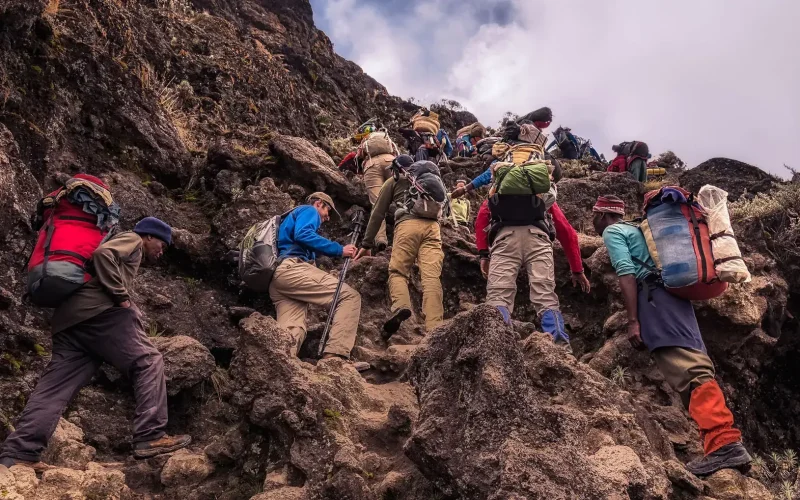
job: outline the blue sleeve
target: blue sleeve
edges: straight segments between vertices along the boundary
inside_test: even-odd
[[[329,240],[319,235],[317,231],[321,223],[320,217],[316,210],[299,210],[296,216],[294,232],[294,242],[301,245],[306,248],[320,254],[332,257],[338,257],[342,256],[343,248],[339,243]]]
[[[636,268],[634,265],[628,245],[627,239],[624,233],[612,225],[606,228],[603,233],[603,241],[608,251],[611,262],[618,276],[632,275],[636,273]]]
[[[477,177],[471,181],[472,186],[476,189],[490,184],[491,180],[491,169],[487,168],[484,172]]]

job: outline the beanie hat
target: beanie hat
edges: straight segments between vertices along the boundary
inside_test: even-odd
[[[161,220],[154,217],[146,217],[137,223],[133,231],[140,236],[149,235],[157,238],[163,241],[168,245],[171,245],[172,235],[172,230],[170,226]]]
[[[409,155],[404,154],[397,156],[394,160],[395,166],[401,169],[406,169],[413,164],[415,160]]]
[[[596,203],[593,208],[593,212],[608,213],[617,214],[623,216],[625,215],[625,204],[623,200],[613,195],[607,196],[599,196]]]

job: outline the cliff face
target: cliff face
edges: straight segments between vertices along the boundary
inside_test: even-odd
[[[346,280],[363,295],[362,317],[354,357],[375,367],[362,377],[337,360],[313,364],[286,356],[286,335],[268,316],[275,312],[267,297],[240,289],[233,268],[222,259],[252,223],[286,211],[316,189],[329,191],[346,218],[325,226],[326,234],[341,241],[348,232],[348,214],[369,204],[362,184],[334,167],[354,127],[373,116],[395,131],[418,107],[394,97],[352,63],[334,54],[330,40],[314,26],[308,0],[0,0],[0,438],[6,437],[49,358],[48,312],[24,304],[24,266],[35,238],[27,219],[39,198],[78,171],[103,176],[123,209],[124,230],[146,215],[161,217],[175,228],[175,243],[159,266],[141,269],[134,297],[167,364],[171,432],[191,433],[196,440],[188,451],[140,462],[128,460],[132,399],[126,379],[106,366],[66,410],[45,458],[57,468],[38,478],[22,468],[0,472],[0,488],[14,498],[250,498],[267,499],[596,498],[771,498],[757,480],[730,471],[701,482],[680,465],[701,453],[695,427],[646,354],[635,352],[625,342],[621,298],[605,249],[589,227],[591,203],[600,194],[618,194],[636,212],[644,193],[639,183],[576,162],[559,186],[559,204],[575,226],[594,291],[586,296],[572,287],[565,257],[556,245],[557,285],[576,353],[570,357],[538,334],[524,279],[520,278],[514,328],[505,328],[491,308],[479,305],[486,295],[472,236],[443,227],[446,325],[425,337],[412,321],[386,344],[378,333],[387,310],[388,251],[354,264]],[[762,454],[800,447],[796,402],[799,393],[797,304],[788,293],[800,289],[796,260],[797,189],[777,184],[747,167],[750,177],[736,179],[731,201],[744,194],[735,228],[755,280],[697,308],[699,321],[747,444]],[[794,482],[795,466],[788,458],[753,470],[775,492],[782,481]],[[477,176],[487,165],[477,160],[456,160],[440,165],[446,182]],[[312,307],[303,358],[317,343],[328,311]],[[687,183],[724,182],[729,170],[707,167],[687,174]],[[469,113],[439,107],[444,125],[450,132],[475,119]],[[416,275],[411,281],[412,299],[418,311],[422,288]],[[333,272],[339,263],[323,258],[319,266]]]

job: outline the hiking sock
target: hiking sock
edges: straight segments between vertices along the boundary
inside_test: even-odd
[[[552,310],[548,309],[542,313],[540,320],[543,332],[550,334],[556,344],[570,344],[570,339],[566,331],[563,317],[560,311]]]
[[[506,325],[510,326],[512,325],[511,314],[508,308],[504,306],[496,306],[497,310],[499,311],[502,316],[503,320]]]

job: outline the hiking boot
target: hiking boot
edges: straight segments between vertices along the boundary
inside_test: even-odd
[[[15,459],[11,457],[4,457],[0,459],[0,465],[4,466],[10,469],[13,466],[23,466],[31,468],[37,473],[41,473],[56,467],[48,465],[42,462],[32,462]]]
[[[183,435],[173,436],[165,435],[159,439],[143,442],[135,443],[133,453],[135,459],[144,459],[153,457],[158,455],[175,451],[184,448],[190,444],[192,440],[190,435]]]
[[[723,469],[738,469],[745,474],[749,469],[752,458],[740,441],[723,446],[715,452],[709,454],[702,458],[689,462],[686,466],[688,471],[697,476],[706,476]]]
[[[509,326],[511,326],[512,325],[511,314],[508,308],[504,306],[496,306],[496,308],[500,313],[502,317],[505,324]]]
[[[383,326],[383,332],[382,336],[384,340],[388,340],[392,335],[398,331],[402,323],[403,322],[411,317],[411,310],[403,308],[397,310],[394,314]]]

